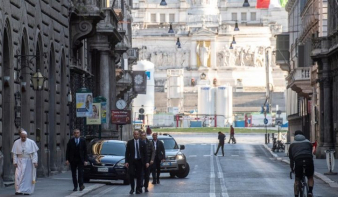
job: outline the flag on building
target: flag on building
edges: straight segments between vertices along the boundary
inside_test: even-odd
[[[280,3],[282,7],[285,7],[288,1],[289,0],[280,0]]]
[[[268,9],[270,4],[270,0],[257,0],[256,8],[261,9]]]

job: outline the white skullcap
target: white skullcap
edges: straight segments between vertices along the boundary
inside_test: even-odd
[[[21,134],[23,134],[27,135],[27,133],[24,129],[22,132],[21,130]]]

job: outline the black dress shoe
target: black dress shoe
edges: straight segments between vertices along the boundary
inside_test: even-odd
[[[153,181],[152,184],[156,184],[156,181]]]
[[[142,193],[139,189],[138,191],[137,189],[136,194],[141,194]]]
[[[129,193],[129,194],[133,194],[134,193],[134,189],[131,189]]]
[[[15,195],[23,195],[23,193],[17,192],[15,192]]]
[[[158,184],[160,184],[160,180],[158,178],[157,183]]]
[[[81,187],[80,185],[80,190],[81,192],[84,188],[85,190],[85,186],[83,185]]]
[[[145,192],[149,192],[147,188],[145,188]]]
[[[77,191],[79,189],[75,188],[74,187],[73,191]]]

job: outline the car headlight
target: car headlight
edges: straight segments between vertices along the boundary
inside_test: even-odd
[[[177,160],[181,160],[185,158],[184,157],[182,154],[178,154],[176,157]]]
[[[116,168],[117,167],[121,168],[125,166],[125,160],[124,159],[122,160],[116,164]]]

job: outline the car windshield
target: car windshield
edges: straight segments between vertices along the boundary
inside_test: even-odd
[[[94,144],[92,148],[93,154],[107,155],[124,156],[125,156],[125,151],[126,149],[125,144],[121,143],[115,143],[109,142],[105,141],[107,142],[98,143]]]
[[[170,138],[166,139],[158,139],[163,142],[165,150],[166,149],[178,149],[178,146],[176,142],[173,138]]]

